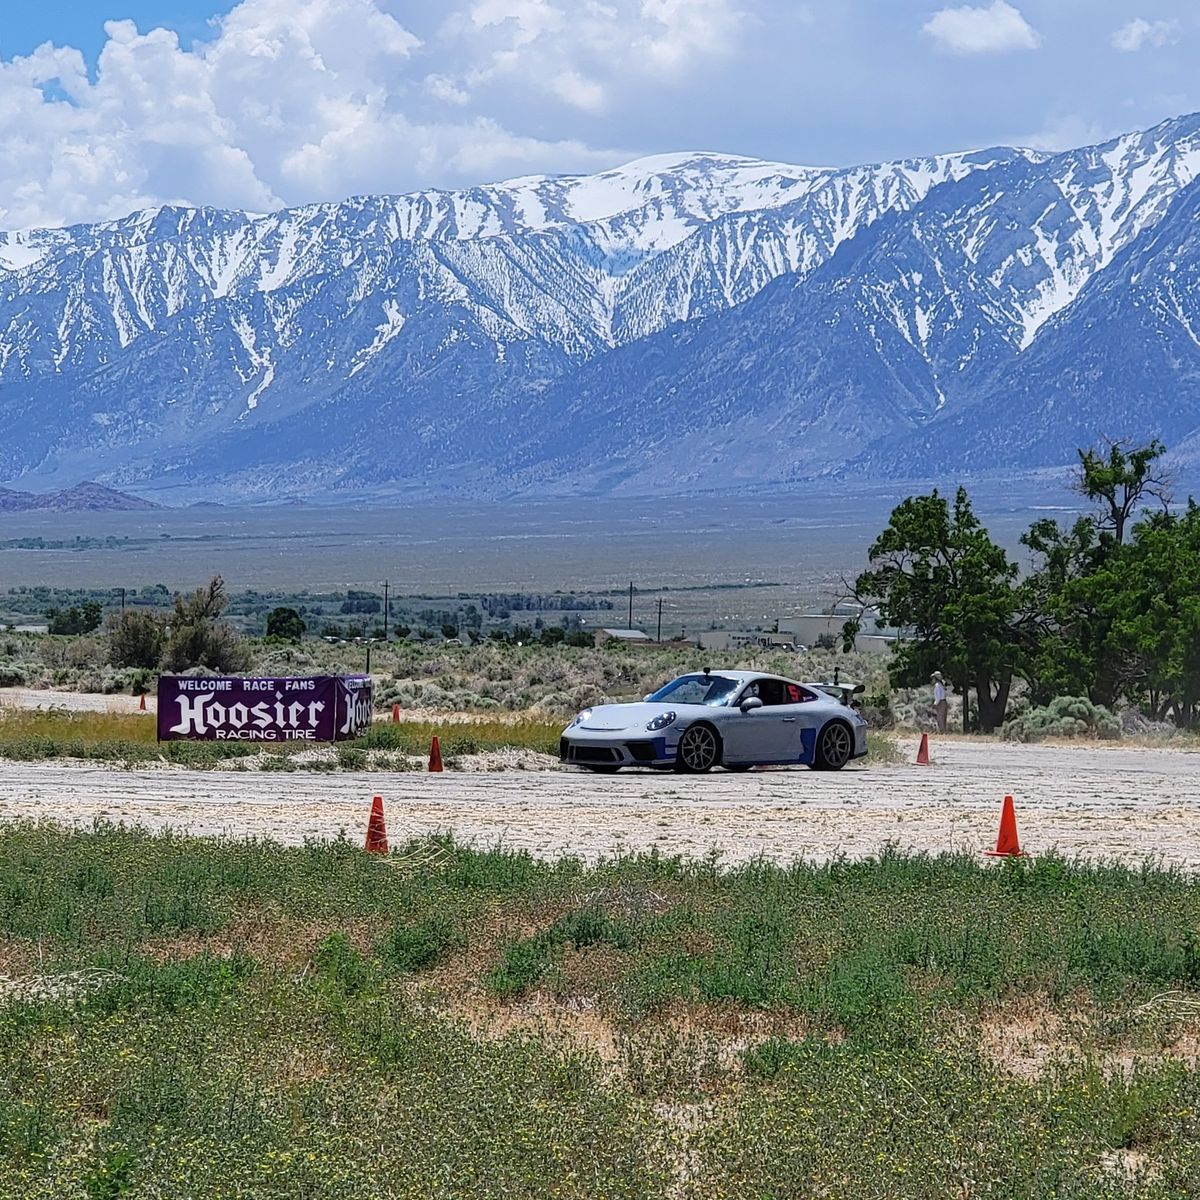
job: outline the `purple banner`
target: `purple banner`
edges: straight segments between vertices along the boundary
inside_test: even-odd
[[[359,738],[370,726],[373,713],[371,680],[367,677],[260,678],[163,676],[158,681],[158,740],[196,740],[278,742],[306,741],[331,742]]]

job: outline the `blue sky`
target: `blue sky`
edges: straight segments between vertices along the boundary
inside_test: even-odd
[[[241,0],[35,0],[0,16],[0,228],[114,217],[141,205],[172,201],[263,209],[362,192],[465,185],[529,173],[596,170],[644,154],[706,148],[799,163],[845,164],[1015,142],[1053,149],[1082,144],[1200,108],[1200,5],[1191,0],[796,0]]]

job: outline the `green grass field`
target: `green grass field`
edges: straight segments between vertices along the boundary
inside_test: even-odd
[[[1195,1195],[1200,1174],[1200,884],[1173,871],[1073,865],[1053,858],[1000,864],[885,854],[874,861],[783,868],[757,863],[734,870],[646,855],[587,867],[431,842],[375,858],[344,842],[287,848],[269,843],[205,841],[108,827],[70,833],[48,825],[0,827],[0,1195],[14,1197],[541,1197],[775,1200],[806,1197],[1178,1197]]]

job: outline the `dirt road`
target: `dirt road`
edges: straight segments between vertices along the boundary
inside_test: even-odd
[[[980,742],[948,742],[935,748],[935,765],[856,768],[831,776],[803,770],[685,778],[651,773],[601,777],[562,772],[407,774],[286,774],[116,770],[97,767],[0,763],[0,818],[45,817],[87,823],[98,817],[208,834],[265,835],[292,842],[345,830],[355,839],[363,835],[371,794],[383,794],[393,841],[448,829],[467,842],[523,848],[545,857],[571,852],[589,858],[657,846],[666,853],[702,856],[715,849],[730,863],[761,854],[777,860],[868,854],[891,842],[907,848],[978,852],[994,842],[1004,792],[1015,795],[1022,837],[1029,851],[1140,859],[1151,856],[1192,869],[1200,869],[1200,755],[1161,749],[1026,747]]]
[[[73,712],[97,712],[134,713],[139,711],[139,697],[121,693],[108,694],[72,692],[42,689],[14,688],[0,690],[0,707],[31,709],[61,709]],[[156,711],[156,697],[150,694],[147,698],[148,711]]]

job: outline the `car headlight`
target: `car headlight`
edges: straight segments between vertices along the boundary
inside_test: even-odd
[[[581,725],[589,719],[593,711],[589,708],[582,711],[573,719],[568,728],[574,728]]]
[[[647,731],[658,731],[666,728],[673,724],[678,717],[674,710],[660,715],[651,720],[646,726]]]

